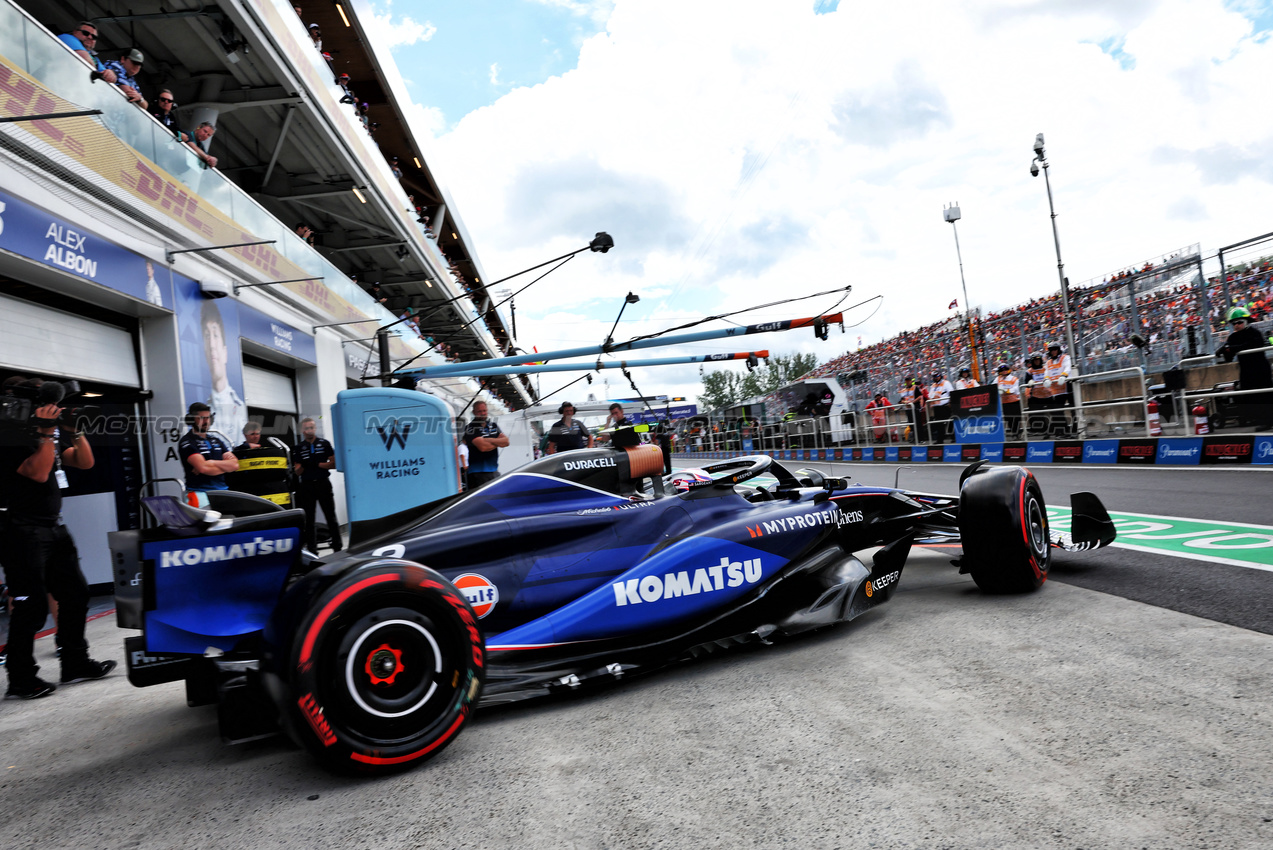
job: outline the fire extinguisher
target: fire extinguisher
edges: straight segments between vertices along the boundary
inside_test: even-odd
[[[1208,415],[1205,405],[1200,403],[1191,410],[1194,418],[1195,435],[1204,435],[1209,433]]]
[[[1159,414],[1159,406],[1156,400],[1151,399],[1147,405],[1147,422],[1150,436],[1155,437],[1161,436],[1162,431],[1161,428]]]

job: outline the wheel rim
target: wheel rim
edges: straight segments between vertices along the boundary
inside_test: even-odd
[[[1037,498],[1030,494],[1027,503],[1027,520],[1028,524],[1029,542],[1041,566],[1045,565],[1045,559],[1048,549],[1046,522],[1041,506]]]
[[[360,709],[373,717],[391,721],[408,716],[421,709],[436,693],[444,664],[443,654],[427,618],[403,608],[360,619],[342,641],[341,654],[344,680],[348,695]]]

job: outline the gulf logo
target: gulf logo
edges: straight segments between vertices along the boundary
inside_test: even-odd
[[[479,619],[483,618],[490,613],[498,602],[499,597],[498,588],[483,576],[476,574],[465,574],[456,578],[452,582],[473,608],[474,612]]]

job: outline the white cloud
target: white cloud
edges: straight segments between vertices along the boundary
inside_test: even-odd
[[[1273,135],[1273,115],[1258,108],[1273,60],[1273,42],[1251,36],[1249,22],[1220,0],[1135,0],[1062,4],[961,2],[934,4],[842,4],[835,13],[816,15],[810,2],[625,0],[612,4],[536,0],[604,17],[603,30],[582,43],[577,68],[533,87],[515,88],[492,105],[470,113],[438,140],[435,166],[448,184],[491,276],[500,276],[581,246],[599,229],[611,232],[617,247],[606,255],[584,253],[517,299],[522,344],[550,348],[601,341],[627,290],[643,295],[620,327],[667,327],[657,317],[712,313],[852,283],[854,301],[883,293],[884,306],[860,327],[818,343],[807,333],[754,338],[775,351],[814,350],[823,360],[840,354],[861,334],[867,343],[942,317],[951,298],[962,297],[952,235],[940,215],[943,204],[958,200],[964,210],[959,232],[971,301],[993,310],[1052,291],[1057,275],[1043,181],[1028,176],[1034,133],[1046,132],[1066,272],[1076,284],[1196,241],[1211,249],[1268,230],[1250,218],[1251,198],[1266,195],[1273,175],[1262,155]],[[638,372],[643,390],[694,394],[697,368]],[[806,315],[831,305],[824,299],[739,317],[740,323]],[[737,350],[733,342],[694,345],[698,352]],[[1101,45],[1119,45],[1134,62],[1121,62]]]
[[[491,63],[489,70],[489,81],[491,85],[499,85],[499,75],[500,67],[498,63]]]
[[[616,4],[614,0],[529,0],[533,3],[565,10],[579,17],[587,17],[599,23],[603,23],[609,16]]]
[[[410,16],[395,17],[388,8],[381,12],[373,3],[367,27],[370,37],[378,47],[386,47],[392,49],[429,41],[437,32],[437,28],[429,21],[418,22]],[[393,5],[391,0],[387,0],[386,7]]]

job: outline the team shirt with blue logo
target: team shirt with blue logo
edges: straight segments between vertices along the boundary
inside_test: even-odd
[[[201,436],[190,430],[179,440],[178,451],[185,474],[186,489],[192,491],[224,490],[228,488],[223,475],[208,476],[196,472],[187,459],[192,455],[199,454],[206,460],[219,460],[230,450],[227,444],[217,436],[211,433]]]

